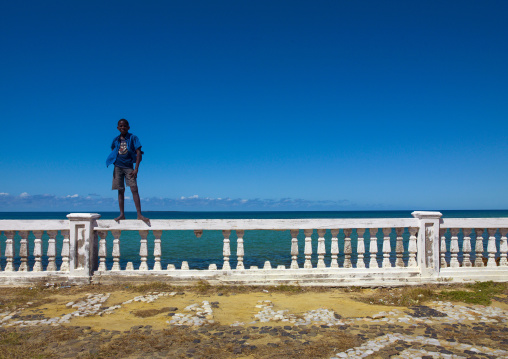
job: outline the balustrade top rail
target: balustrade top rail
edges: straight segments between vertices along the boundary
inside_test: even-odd
[[[0,231],[19,231],[21,230],[28,231],[61,230],[69,230],[69,220],[0,220]]]

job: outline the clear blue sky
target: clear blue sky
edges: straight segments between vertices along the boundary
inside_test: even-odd
[[[290,209],[508,209],[508,1],[498,1],[142,1],[27,1],[3,1],[0,7],[0,99],[1,143],[0,210],[116,210],[116,194],[111,188],[112,168],[104,166],[118,118],[128,118],[132,132],[140,138],[145,154],[139,173],[140,192],[145,210]]]

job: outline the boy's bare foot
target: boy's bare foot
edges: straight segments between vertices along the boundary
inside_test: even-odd
[[[138,220],[142,220],[144,222],[148,225],[150,225],[150,219],[145,217],[142,215],[138,215],[137,218]]]
[[[115,221],[119,223],[121,221],[119,220],[124,220],[125,218],[125,217],[123,214],[121,215],[113,220],[115,220]]]

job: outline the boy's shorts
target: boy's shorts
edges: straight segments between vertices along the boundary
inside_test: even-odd
[[[112,186],[112,190],[118,190],[125,189],[124,180],[128,187],[137,187],[137,181],[135,178],[131,178],[131,175],[134,169],[128,168],[124,168],[115,166],[114,168]]]

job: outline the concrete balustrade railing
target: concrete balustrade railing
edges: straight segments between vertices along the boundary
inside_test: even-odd
[[[94,282],[106,283],[126,281],[169,281],[183,284],[198,280],[206,280],[212,283],[247,284],[258,285],[290,284],[339,286],[344,285],[370,286],[433,283],[445,280],[461,282],[479,280],[507,281],[508,277],[507,244],[508,218],[482,218],[442,219],[439,212],[413,211],[413,218],[348,219],[213,219],[191,220],[153,220],[149,228],[144,222],[132,220],[121,221],[101,220],[99,214],[69,214],[68,221],[44,220],[35,221],[19,220],[0,220],[0,229],[6,237],[0,264],[0,285],[23,285],[39,281],[54,282],[68,282],[78,284]],[[174,264],[162,265],[162,232],[190,229],[199,239],[205,230],[221,230],[223,239],[223,262],[210,264],[208,269],[189,268],[187,261],[183,260],[178,270]],[[246,267],[244,259],[248,252],[244,246],[244,232],[251,230],[288,230],[291,238],[287,244],[288,266],[280,265],[275,267],[267,260],[262,268],[255,266]],[[121,265],[120,239],[122,231],[137,231],[140,237],[138,269],[131,262]],[[236,238],[236,253],[231,253],[231,238]],[[298,235],[302,232],[305,237],[303,247],[299,246]],[[313,253],[314,242],[313,233],[317,233],[317,252]],[[331,236],[328,251],[324,241],[326,235]],[[106,239],[109,233],[113,238],[109,248]],[[147,245],[150,232],[153,244]],[[298,262],[300,255],[304,255],[303,263]],[[312,261],[317,254],[317,262]]]

